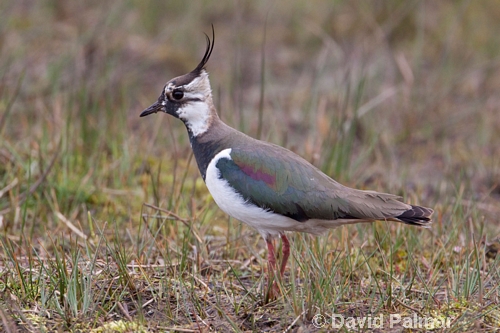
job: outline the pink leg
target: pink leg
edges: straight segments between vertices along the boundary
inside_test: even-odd
[[[272,240],[272,238],[267,238],[266,241],[268,249],[268,265],[269,269],[268,274],[271,275],[272,273],[276,268],[276,258],[274,246]]]
[[[266,304],[270,300],[276,299],[277,295],[279,295],[280,291],[278,286],[274,280],[276,269],[276,256],[275,249],[273,244],[272,237],[266,240],[268,251],[268,273],[269,283],[267,292],[265,298]]]
[[[283,234],[281,235],[282,243],[282,252],[283,256],[281,266],[280,272],[282,278],[286,267],[289,256],[290,250],[290,245],[288,240],[285,234]]]

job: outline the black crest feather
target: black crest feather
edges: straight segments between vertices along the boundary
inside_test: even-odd
[[[212,53],[214,46],[215,36],[214,27],[212,24],[212,39],[211,41],[207,34],[205,34],[206,39],[207,43],[206,51],[201,61],[197,66],[192,72],[193,73],[197,75],[199,75],[202,69],[204,69],[206,64],[208,61]]]

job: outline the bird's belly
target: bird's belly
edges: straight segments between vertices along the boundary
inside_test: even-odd
[[[285,231],[298,231],[319,234],[330,228],[335,227],[335,223],[331,221],[319,220],[311,220],[303,222],[299,222],[287,217],[261,208],[245,200],[242,195],[235,191],[226,180],[220,178],[220,173],[216,166],[217,162],[221,157],[230,158],[230,148],[217,155],[208,165],[205,180],[207,186],[212,196],[217,204],[224,212],[258,230],[264,238],[277,236]]]
[[[257,229],[263,237],[270,236],[275,236],[288,229],[292,224],[297,222],[284,216],[267,211],[246,201],[243,196],[234,190],[226,180],[220,178],[220,173],[216,166],[218,160],[223,157],[230,158],[231,149],[226,149],[215,156],[215,157],[209,164],[207,168],[205,180],[207,186],[212,196],[219,207],[227,214]]]

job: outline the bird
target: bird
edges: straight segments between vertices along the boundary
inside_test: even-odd
[[[181,120],[186,127],[193,152],[202,178],[218,207],[232,217],[256,229],[266,242],[268,251],[268,273],[273,272],[283,278],[290,252],[290,243],[285,232],[302,232],[319,235],[330,229],[343,225],[378,221],[393,221],[428,229],[432,222],[433,209],[404,203],[399,196],[372,191],[355,189],[342,185],[301,157],[284,147],[253,138],[225,124],[219,117],[214,105],[211,87],[206,65],[214,49],[215,33],[212,25],[212,40],[205,34],[207,44],[204,56],[194,70],[186,74],[173,78],[166,83],[157,101],[142,112],[140,118],[159,112],[163,112]],[[277,268],[276,253],[273,241],[279,237],[282,241],[281,266]]]

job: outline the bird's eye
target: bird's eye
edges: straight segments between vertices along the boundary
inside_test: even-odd
[[[184,96],[184,95],[183,91],[179,90],[174,90],[172,93],[172,97],[176,100],[181,100]]]

